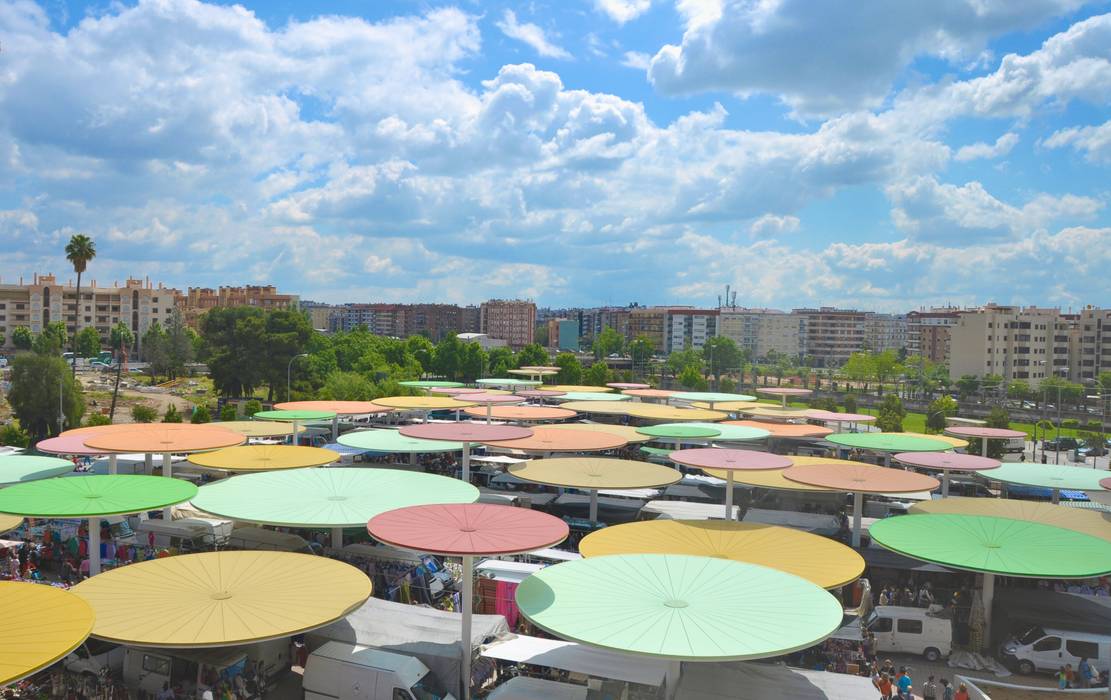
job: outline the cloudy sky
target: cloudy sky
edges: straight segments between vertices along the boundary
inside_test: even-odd
[[[242,5],[176,0],[112,1],[0,0],[0,281],[67,268],[60,250],[73,231],[93,235],[100,252],[89,271],[101,284],[133,274],[180,287],[264,282],[321,301],[477,301],[494,296],[527,297],[550,306],[643,303],[713,304],[726,282],[739,289],[739,304],[783,308],[819,304],[894,310],[944,303],[1111,304],[1111,3],[1068,0],[544,0],[526,3],[255,0]]]

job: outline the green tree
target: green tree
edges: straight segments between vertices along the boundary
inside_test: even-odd
[[[131,330],[123,322],[118,322],[111,328],[109,341],[113,352],[116,365],[116,373],[109,417],[110,420],[114,420],[114,415],[117,404],[123,364],[127,358],[128,349],[134,345],[135,337]]]
[[[885,432],[903,432],[903,420],[906,416],[906,412],[899,397],[894,394],[886,394],[879,408],[877,418],[875,423],[876,427]]]
[[[108,425],[111,424],[111,420],[108,415],[98,412],[94,412],[88,414],[85,418],[84,425],[87,427]]]
[[[31,438],[28,432],[21,427],[18,420],[12,420],[12,421],[0,427],[0,445],[25,448],[29,447]]]
[[[554,361],[554,365],[560,368],[556,376],[556,382],[560,384],[580,384],[582,380],[583,369],[581,364],[577,358],[573,353],[565,352],[558,354]]]
[[[148,363],[148,372],[152,378],[169,374],[169,348],[168,335],[159,322],[155,319],[142,336],[140,347],[143,360]]]
[[[702,350],[702,355],[705,359],[708,370],[715,380],[720,380],[725,373],[739,370],[743,357],[742,353],[732,339],[724,336],[716,336],[706,340]]]
[[[966,374],[959,377],[955,383],[962,401],[966,401],[977,393],[980,388],[980,379],[976,375]]]
[[[82,310],[81,287],[81,278],[87,267],[87,263],[96,257],[95,245],[92,239],[82,234],[74,234],[65,247],[66,258],[73,266],[76,276],[76,292],[73,328],[74,345],[71,349],[73,353],[71,373],[75,377],[77,355],[76,338],[80,324],[80,317]]]
[[[843,398],[843,405],[846,413],[858,413],[859,409],[857,399],[851,395],[845,395]]]
[[[599,361],[591,365],[588,369],[583,372],[582,377],[586,385],[593,386],[604,387],[606,383],[612,381],[612,373],[605,362]]]
[[[216,391],[223,396],[230,397],[250,396],[270,375],[267,366],[267,332],[265,315],[261,310],[248,307],[213,308],[200,317],[200,329],[203,340],[201,359],[207,364]],[[281,368],[281,382],[284,387],[286,365]],[[310,325],[304,315],[299,314],[306,325]]]
[[[203,424],[211,422],[211,414],[207,405],[201,404],[194,408],[190,416],[190,424]]]
[[[890,378],[899,374],[903,369],[899,361],[898,353],[893,350],[886,350],[880,353],[874,354],[871,357],[873,369],[878,385],[878,393],[882,395],[883,391],[883,384]]]
[[[407,353],[420,365],[421,371],[421,375],[434,372],[434,361],[435,345],[427,337],[419,335],[412,335],[405,342],[405,348]]]
[[[135,404],[131,410],[131,416],[134,422],[139,423],[152,423],[156,421],[158,417],[157,411],[152,407],[142,404]]]
[[[633,363],[634,367],[638,367],[642,366],[652,358],[655,350],[652,342],[646,335],[639,335],[628,344],[628,351]]]
[[[863,391],[867,394],[870,382],[876,375],[876,365],[873,357],[870,353],[864,352],[852,353],[841,369],[846,378],[859,384],[863,384]]]
[[[724,377],[718,382],[720,391],[727,393],[731,393],[736,391],[736,382],[729,377]]]
[[[481,378],[489,362],[488,353],[476,342],[471,342],[464,345],[461,361],[459,379],[463,381],[472,382],[479,378]]]
[[[620,354],[624,348],[625,338],[612,327],[606,326],[602,330],[593,341],[592,348],[593,352],[596,359],[601,359],[612,354]]]
[[[244,417],[252,418],[257,413],[262,412],[262,405],[260,401],[256,399],[251,399],[243,403],[242,409]]]
[[[220,421],[232,421],[237,420],[238,417],[237,408],[235,404],[231,402],[226,402],[221,408],[219,412],[219,417]]]
[[[959,407],[956,401],[951,397],[946,394],[935,399],[928,405],[925,429],[927,433],[935,434],[943,432],[947,426],[946,417],[956,415]]]
[[[703,361],[701,352],[688,347],[683,350],[677,350],[670,353],[664,365],[672,375],[678,377],[679,374],[689,367],[693,367],[697,373],[701,374]]]
[[[87,326],[80,331],[77,335],[76,344],[76,351],[79,356],[84,358],[95,357],[99,354],[101,347],[101,339],[99,333],[95,327],[91,326]]]
[[[679,373],[676,378],[679,384],[685,388],[692,390],[704,390],[708,388],[708,384],[702,375],[697,366],[692,364],[685,367]]]
[[[534,342],[542,347],[546,347],[550,341],[548,324],[545,322],[543,323],[538,323],[535,328],[534,333]]]
[[[508,370],[514,368],[514,355],[511,349],[507,347],[494,347],[488,352],[489,376],[494,377],[504,377],[508,374]]]
[[[165,331],[164,344],[165,366],[168,379],[175,379],[184,372],[185,368],[194,358],[194,344],[195,332],[186,325],[179,309],[175,308],[170,313]]]
[[[14,358],[11,367],[11,386],[7,398],[17,419],[35,440],[59,433],[66,426],[79,427],[85,408],[81,387],[62,358],[58,355],[22,354]],[[60,410],[64,416],[65,424],[60,426],[59,415]]]
[[[33,347],[34,336],[30,329],[25,326],[17,326],[12,332],[12,343],[17,349],[24,350],[29,350]]]
[[[324,384],[320,391],[321,398],[325,400],[356,401],[367,401],[378,397],[375,384],[363,375],[355,372],[347,372],[337,371],[328,375]]]
[[[516,356],[515,361],[517,369],[524,366],[546,366],[551,362],[551,358],[543,346],[537,343],[533,343],[525,346]]]
[[[1029,399],[1033,394],[1030,386],[1028,382],[1020,380],[1016,380],[1009,383],[1007,387],[1007,398],[1020,402]]]
[[[445,337],[435,346],[432,361],[433,372],[437,375],[452,381],[457,381],[463,374],[463,363],[466,350],[465,344],[453,333]],[[477,343],[470,343],[480,348]]]
[[[998,406],[992,408],[985,420],[985,427],[1009,429],[1010,425],[1009,413],[1003,408]],[[987,446],[987,456],[996,459],[1001,459],[1004,453],[1005,441],[1001,440],[989,440]],[[974,438],[969,440],[969,446],[966,450],[971,454],[982,454],[981,439]]]
[[[183,420],[181,415],[174,404],[170,404],[164,414],[162,421],[164,423],[182,423]]]
[[[56,321],[46,325],[41,333],[35,338],[32,348],[37,354],[53,356],[61,354],[63,350],[68,344],[68,337],[64,322],[60,321]]]

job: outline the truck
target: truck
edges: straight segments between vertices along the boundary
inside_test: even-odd
[[[303,686],[305,700],[454,700],[454,696],[446,692],[426,665],[413,656],[381,650],[359,645],[331,641],[326,643],[311,653],[304,669]]]

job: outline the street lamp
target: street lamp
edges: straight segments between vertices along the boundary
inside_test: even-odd
[[[293,356],[290,360],[287,366],[287,386],[286,401],[290,400],[291,370],[292,365],[295,360],[301,357],[307,357],[309,353],[301,353]]]

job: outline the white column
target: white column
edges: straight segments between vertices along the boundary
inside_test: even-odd
[[[462,629],[461,637],[462,649],[462,691],[463,699],[467,700],[470,696],[470,680],[473,650],[471,641],[472,631],[472,610],[474,567],[473,556],[463,556]]]
[[[668,667],[666,673],[666,687],[667,699],[672,700],[677,697],[677,693],[679,682],[681,676],[682,662],[677,660],[668,661]]]
[[[144,455],[145,473],[151,476],[153,473],[153,453],[147,453]]]
[[[987,450],[987,446],[988,442],[987,438],[981,438],[981,457],[988,457]]]
[[[486,407],[486,423],[489,424],[491,423],[492,413],[492,404],[487,402]]]
[[[412,466],[416,466],[417,462],[417,452],[409,452],[409,464]]]
[[[111,475],[117,474],[118,470],[117,455],[113,453],[109,455],[108,473]]]
[[[162,458],[163,468],[163,476],[167,478],[172,478],[172,457],[170,453],[164,453]],[[172,521],[172,506],[168,506],[163,509],[163,520],[167,522]]]
[[[343,547],[343,527],[333,527],[331,530],[331,544],[334,549],[339,549]]]
[[[990,644],[992,621],[992,612],[994,596],[995,578],[993,573],[983,573],[983,580],[982,599],[984,607],[984,629],[983,640],[986,648]]]
[[[884,466],[886,467],[890,467],[891,465],[891,455],[889,452],[885,452],[884,455]]]
[[[1051,504],[1059,504],[1060,495],[1060,491],[1057,487],[1052,490]]]
[[[299,443],[298,435],[299,423],[298,421],[294,420],[292,424],[291,445],[298,445]]]
[[[597,489],[590,489],[589,519],[593,523],[598,523],[598,493]]]
[[[859,549],[861,542],[861,523],[863,504],[863,491],[855,491],[853,498],[853,515],[852,546]]]
[[[462,480],[465,482],[470,483],[470,442],[462,442]]]
[[[786,403],[787,405],[787,396],[785,395],[781,395],[781,405],[783,409],[787,408]]]
[[[734,487],[733,470],[727,470],[727,479],[725,499],[725,520],[733,520],[733,507]]]
[[[942,476],[942,497],[944,498],[948,497],[949,493],[949,469],[943,469]]]
[[[101,573],[100,544],[100,517],[89,518],[88,524],[89,536],[89,546],[88,550],[89,560],[89,575],[93,576]]]
[[[332,442],[337,442],[339,434],[339,416],[337,413],[332,420]]]

